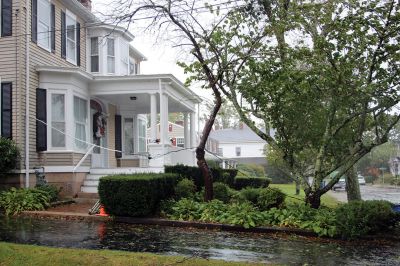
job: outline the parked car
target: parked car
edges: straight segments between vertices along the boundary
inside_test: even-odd
[[[342,189],[346,189],[346,183],[345,178],[340,178],[338,182],[332,187],[332,190],[337,191],[335,190]]]
[[[366,181],[364,177],[362,175],[358,175],[358,181],[359,185],[366,185]]]

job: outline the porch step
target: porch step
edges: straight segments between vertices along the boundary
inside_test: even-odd
[[[98,193],[94,193],[78,192],[77,195],[78,197],[74,199],[77,203],[92,203],[94,204],[99,198],[99,197]]]

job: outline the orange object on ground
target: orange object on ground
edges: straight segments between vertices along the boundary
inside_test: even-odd
[[[99,214],[95,214],[98,216],[109,216],[106,212],[104,206],[105,205],[101,205],[100,209]]]

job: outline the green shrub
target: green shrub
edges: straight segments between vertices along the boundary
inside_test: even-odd
[[[22,211],[38,210],[42,210],[49,206],[50,200],[50,196],[48,192],[36,189],[20,189],[12,188],[8,191],[0,192],[0,209],[4,210],[6,215],[12,215],[17,214]]]
[[[216,182],[212,184],[214,185],[213,186],[214,198],[223,202],[226,203],[230,201],[230,194],[228,185],[225,184],[220,182]]]
[[[204,187],[204,179],[200,170],[198,167],[193,167],[182,165],[176,165],[172,166],[165,166],[165,173],[172,173],[180,175],[180,179],[186,178],[194,181],[195,185],[196,185],[197,191],[201,191],[201,187]],[[213,182],[221,182],[226,183],[229,187],[234,187],[234,179],[237,174],[237,169],[232,169],[210,168],[213,176]],[[229,174],[229,176],[225,174],[225,173]]]
[[[100,179],[99,186],[99,194],[101,203],[105,205],[105,209],[109,214],[119,216],[130,216],[134,217],[150,215],[155,213],[160,202],[162,200],[172,197],[174,194],[174,188],[179,177],[175,174],[134,174],[132,175],[119,175],[103,177]]]
[[[261,225],[264,220],[264,216],[262,212],[261,212],[249,202],[238,203],[236,202],[229,205],[225,213],[220,217],[217,222],[243,226],[245,228],[255,227]]]
[[[196,191],[196,187],[193,181],[186,178],[185,178],[178,182],[178,183],[175,188],[175,195],[177,199],[186,198],[193,198],[194,194]]]
[[[237,176],[235,179],[235,189],[240,190],[247,187],[257,188],[264,187],[268,187],[270,183],[270,179],[269,179],[265,177],[253,177],[241,176]]]
[[[339,206],[336,210],[336,221],[339,234],[344,238],[352,239],[363,235],[377,233],[377,232],[386,231],[396,223],[396,215],[392,210],[391,202],[374,200],[372,201],[355,201]]]
[[[195,201],[191,199],[183,198],[175,203],[175,205],[171,208],[172,210],[171,215],[170,213],[169,218],[176,220],[182,220],[187,221],[200,220],[202,211],[202,207],[205,203],[200,203]]]
[[[11,140],[3,137],[0,137],[0,155],[1,153],[0,160],[0,175],[3,175],[11,170],[16,168],[18,160],[19,160],[20,156],[19,150],[15,143]]]
[[[253,204],[257,204],[257,201],[260,194],[260,189],[258,188],[254,188],[248,187],[241,190],[234,196],[234,200],[238,202],[243,202],[248,201],[252,203]]]
[[[47,185],[38,185],[37,184],[36,189],[47,192],[49,195],[50,202],[56,202],[59,198],[59,192],[62,190],[53,185],[45,184]]]
[[[245,164],[238,164],[237,167],[238,171],[243,173],[248,176],[255,177],[265,177],[265,173],[264,166],[257,164],[252,163],[249,163]]]
[[[337,234],[335,214],[333,209],[327,208],[314,209],[304,204],[289,204],[285,209],[281,209],[273,208],[267,211],[263,212],[264,216],[264,225],[268,225],[290,227],[294,227],[311,230],[320,236],[326,236],[333,237]]]
[[[285,200],[286,196],[280,189],[276,188],[262,188],[264,189],[260,189],[260,192],[257,200],[257,204],[261,210],[267,210],[274,207],[276,208],[280,208],[283,204]]]

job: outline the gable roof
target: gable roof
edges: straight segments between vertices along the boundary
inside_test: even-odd
[[[236,129],[230,128],[226,129],[216,130],[210,132],[210,138],[214,139],[221,143],[240,142],[258,142],[267,143],[255,133],[248,127],[244,125],[243,129]]]

